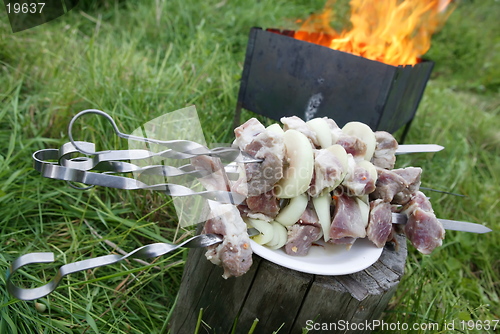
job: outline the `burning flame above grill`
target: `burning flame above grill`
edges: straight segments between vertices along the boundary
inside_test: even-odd
[[[293,35],[297,39],[322,45],[334,49],[392,65],[414,65],[420,61],[420,57],[430,49],[432,34],[438,30],[452,12],[448,7],[451,0],[357,0],[350,0],[351,14],[350,19],[351,27],[339,33],[330,25],[334,17],[333,6],[336,0],[328,0],[321,13],[312,15],[304,21],[300,29]]]

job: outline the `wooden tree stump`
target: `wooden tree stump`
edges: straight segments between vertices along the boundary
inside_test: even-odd
[[[171,333],[176,334],[185,334],[194,333],[198,317],[202,308],[203,327],[199,333],[230,333],[236,320],[236,333],[248,333],[255,319],[259,321],[254,333],[271,333],[279,329],[279,333],[301,333],[311,319],[316,323],[337,323],[341,320],[353,323],[362,323],[379,318],[394,293],[403,273],[407,254],[405,237],[398,234],[397,239],[400,248],[396,251],[393,247],[386,246],[379,260],[367,269],[350,275],[334,276],[323,276],[301,273],[272,263],[254,254],[254,262],[249,272],[239,278],[222,279],[222,269],[209,262],[204,255],[206,249],[196,249],[190,250],[184,271],[177,303],[171,321]],[[369,332],[356,330],[356,333]]]

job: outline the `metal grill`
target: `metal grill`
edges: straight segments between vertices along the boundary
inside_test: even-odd
[[[240,124],[241,107],[278,121],[281,117],[294,115],[306,120],[316,117],[331,117],[341,126],[350,121],[359,121],[367,124],[374,130],[382,130],[394,132],[404,126],[403,140],[414,117],[434,64],[430,61],[424,61],[415,65],[397,66],[389,65],[293,38],[294,31],[263,30],[259,28],[251,28],[235,115],[235,126]]]

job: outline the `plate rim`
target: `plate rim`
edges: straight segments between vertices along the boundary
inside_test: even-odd
[[[253,252],[260,257],[273,263],[292,270],[309,274],[328,276],[349,275],[363,270],[369,267],[378,261],[385,247],[378,248],[366,238],[362,238],[357,240],[352,247],[358,250],[361,250],[361,255],[358,255],[355,259],[359,264],[352,266],[343,264],[342,269],[335,265],[331,266],[319,264],[313,264],[306,262],[309,255],[301,256],[292,256],[285,253],[282,249],[278,250],[274,250],[259,244],[251,239],[251,247]],[[351,250],[345,250],[342,254],[347,254]],[[364,253],[368,258],[364,259],[361,257]],[[360,240],[362,244],[359,243]],[[306,261],[301,261],[303,259]]]

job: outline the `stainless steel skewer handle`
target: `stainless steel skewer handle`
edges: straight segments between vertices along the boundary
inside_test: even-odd
[[[86,114],[97,114],[107,119],[111,124],[116,135],[121,138],[164,146],[169,149],[162,152],[160,152],[163,156],[176,159],[186,159],[201,155],[205,155],[220,158],[225,161],[234,161],[246,163],[253,162],[261,162],[263,159],[256,159],[241,151],[236,147],[221,147],[210,149],[196,142],[185,140],[171,140],[167,141],[135,136],[123,133],[119,130],[113,118],[108,114],[102,111],[95,109],[89,109],[80,112],[73,117],[70,122],[68,128],[68,134],[71,144],[80,152],[84,154],[91,155],[111,154],[115,151],[94,151],[80,144],[81,142],[75,141],[73,137],[73,127],[77,119]],[[151,152],[149,154],[159,154]]]
[[[7,272],[7,290],[13,296],[21,300],[32,300],[41,298],[53,292],[60,283],[63,277],[73,273],[86,270],[113,264],[128,258],[138,258],[142,259],[158,257],[166,254],[182,247],[192,248],[207,247],[219,243],[223,241],[223,236],[215,234],[200,234],[189,239],[177,245],[166,243],[156,243],[147,245],[140,247],[125,255],[118,255],[112,254],[84,260],[66,264],[60,267],[54,278],[48,283],[40,287],[28,289],[17,287],[11,280],[16,271],[30,264],[41,264],[54,262],[54,253],[42,252],[25,254],[14,260]],[[251,228],[247,230],[248,236],[254,236],[260,233],[255,228]]]
[[[54,149],[47,149],[38,151],[33,154],[34,164],[34,168],[38,171],[45,177],[73,182],[77,182],[89,185],[103,186],[113,188],[128,190],[146,189],[160,191],[172,196],[185,196],[198,195],[210,200],[231,204],[239,204],[245,200],[245,196],[240,194],[228,191],[196,191],[181,185],[169,183],[165,183],[149,185],[136,179],[121,176],[92,172],[64,167],[49,161],[57,159],[58,155],[58,150]]]
[[[54,291],[60,283],[64,276],[81,271],[113,264],[128,258],[149,258],[161,256],[182,247],[206,247],[223,241],[221,236],[213,234],[204,234],[193,237],[178,245],[163,243],[157,243],[143,246],[125,255],[118,255],[112,254],[62,265],[53,279],[48,283],[40,287],[28,289],[18,287],[10,280],[16,271],[27,265],[49,263],[54,262],[54,253],[30,253],[19,257],[12,263],[7,273],[7,289],[12,296],[22,300],[32,300],[44,297]]]

